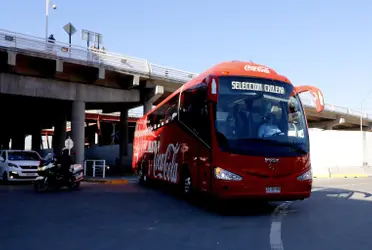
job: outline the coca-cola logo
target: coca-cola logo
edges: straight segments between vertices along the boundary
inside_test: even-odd
[[[245,65],[244,69],[247,71],[251,71],[265,73],[270,74],[270,70],[266,67],[262,66],[246,65]]]
[[[165,153],[161,154],[159,154],[159,143],[154,143],[153,150],[154,154],[153,173],[154,177],[175,183],[177,182],[178,165],[177,161],[177,157],[178,153],[180,150],[180,146],[179,144],[173,145],[175,144],[169,144]]]

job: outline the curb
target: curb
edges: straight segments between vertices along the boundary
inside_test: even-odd
[[[314,175],[313,178],[316,179],[332,179],[349,178],[366,178],[371,176],[367,174],[334,174],[329,175],[323,174],[325,175]]]
[[[104,184],[118,185],[127,184],[129,183],[129,181],[125,179],[109,180],[102,179],[100,180],[84,179],[83,182],[97,183]]]
[[[327,179],[331,178],[328,174],[324,174],[322,175],[314,175],[313,178],[316,179],[323,179],[327,178]]]
[[[331,178],[365,178],[370,176],[366,174],[334,174],[336,175],[332,175]]]

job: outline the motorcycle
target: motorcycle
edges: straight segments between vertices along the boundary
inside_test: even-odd
[[[44,192],[53,189],[57,191],[63,187],[67,187],[70,191],[74,190],[78,190],[80,188],[80,184],[83,179],[83,167],[79,164],[74,164],[70,166],[69,172],[66,176],[61,170],[61,165],[56,163],[56,159],[53,157],[49,157],[49,159],[43,161],[38,168],[37,172],[39,176],[36,179],[34,183],[34,190],[38,192]]]

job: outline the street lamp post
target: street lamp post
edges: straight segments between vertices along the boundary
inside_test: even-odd
[[[361,109],[360,122],[360,131],[363,132],[363,104],[366,99],[372,94],[372,91],[370,91],[362,100],[360,104],[361,105]]]
[[[364,143],[363,126],[363,114],[364,116],[363,108],[363,104],[366,99],[372,94],[372,91],[370,91],[362,100],[360,104],[361,106],[360,123],[360,127],[362,147],[362,167],[364,166],[365,150]]]
[[[50,4],[50,0],[46,0],[46,14],[45,12],[46,16],[45,31],[45,39],[48,40],[48,24],[49,12]],[[56,4],[53,4],[53,9],[56,9]]]

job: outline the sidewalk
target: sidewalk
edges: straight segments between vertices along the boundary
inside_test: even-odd
[[[362,167],[357,166],[353,167],[329,167],[319,168],[313,169],[313,177],[318,179],[341,178],[363,178],[372,177],[372,168],[370,167]]]
[[[98,183],[103,184],[115,184],[117,185],[122,184],[126,184],[133,183],[137,182],[137,177],[135,176],[109,176],[105,178],[99,177],[84,176],[84,182]]]

